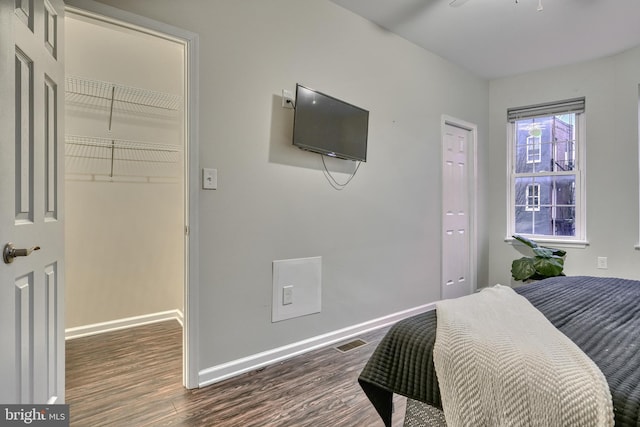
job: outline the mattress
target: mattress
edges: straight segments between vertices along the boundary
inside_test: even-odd
[[[640,330],[640,281],[615,278],[602,278],[582,276],[563,277],[547,279],[520,287],[515,290],[527,299],[549,319],[551,323],[568,337],[590,357],[605,375],[613,398],[615,425],[619,427],[640,426]],[[397,322],[381,341],[361,373],[359,383],[387,426],[391,426],[393,392],[441,409],[442,404],[432,355],[437,321],[435,311],[431,311]]]

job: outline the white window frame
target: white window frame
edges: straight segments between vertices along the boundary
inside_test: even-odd
[[[542,144],[541,143],[541,136],[527,136],[526,151],[527,163],[531,164],[532,163],[540,163],[541,161]]]
[[[575,236],[559,236],[532,234],[526,236],[542,243],[550,243],[570,247],[586,247],[588,243],[586,229],[586,190],[585,185],[586,163],[586,111],[566,111],[576,114],[575,121],[575,144],[576,156],[574,168],[571,172],[558,171],[553,174],[557,176],[566,175],[575,175],[575,184],[576,188],[575,197]],[[516,151],[516,130],[515,119],[507,122],[507,231],[505,241],[511,241],[516,233],[515,214],[515,190],[516,178],[524,175],[515,173],[516,163],[515,159]],[[561,112],[551,113],[544,111],[544,107],[575,101],[569,100],[556,103],[542,104],[523,108],[528,108],[534,110],[541,109],[541,113],[527,116],[527,118],[540,117],[562,114]],[[539,175],[534,173],[533,176],[550,176],[548,175]],[[527,152],[527,161],[530,159]],[[526,200],[527,206],[530,201]],[[582,101],[584,106],[584,97]],[[511,109],[508,114],[511,115]]]
[[[540,184],[533,183],[535,184],[528,184],[526,188],[526,196],[525,211],[540,211]],[[533,195],[531,190],[533,190]]]

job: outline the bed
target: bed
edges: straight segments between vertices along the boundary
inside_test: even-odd
[[[616,427],[640,426],[640,299],[640,281],[615,278],[604,278],[581,276],[561,277],[542,280],[517,288],[516,292],[524,297],[546,317],[555,327],[570,339],[597,365],[606,379],[613,403],[613,414]],[[392,402],[394,393],[408,397],[405,426],[431,425],[446,425],[441,411],[442,399],[433,359],[433,349],[436,337],[437,317],[435,310],[400,321],[393,326],[381,341],[362,371],[358,380],[363,390],[381,417],[386,426],[391,426],[393,411]]]

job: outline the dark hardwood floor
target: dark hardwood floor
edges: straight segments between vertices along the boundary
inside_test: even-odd
[[[357,376],[387,328],[359,336],[369,343],[343,354],[333,347],[320,349],[262,369],[200,389],[190,390],[182,388],[182,328],[176,321],[169,321],[99,335],[69,340],[66,344],[66,400],[70,407],[71,426],[116,426],[267,427],[274,426],[303,427],[368,427],[383,426],[382,422],[357,383]],[[406,403],[404,398],[396,397],[395,404],[394,427],[401,427]]]

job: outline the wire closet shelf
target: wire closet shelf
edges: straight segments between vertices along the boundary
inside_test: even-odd
[[[65,90],[68,98],[75,96],[83,96],[101,99],[117,103],[123,103],[135,106],[150,107],[168,110],[178,110],[181,106],[182,102],[182,98],[176,95],[144,89],[98,80],[88,79],[75,76],[67,76],[65,80]]]
[[[127,140],[71,135],[65,135],[65,150],[70,172],[81,173],[90,173],[114,177],[114,175],[140,175],[141,171],[145,175],[166,176],[176,174],[173,170],[178,165],[181,158],[181,150],[176,146]]]
[[[177,177],[182,153],[182,147],[174,145],[89,136],[65,135],[65,156],[67,160],[67,172],[114,178],[114,176],[145,177]],[[169,118],[182,108],[182,97],[176,95],[103,81],[68,75],[65,79],[65,98],[69,105],[79,104],[108,110],[108,131],[111,131],[114,118],[114,110],[123,111],[127,114],[138,113],[147,118],[164,119]]]

